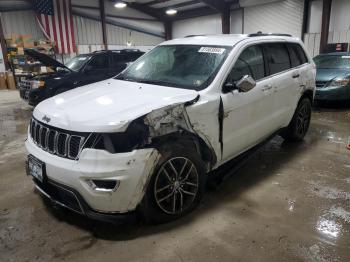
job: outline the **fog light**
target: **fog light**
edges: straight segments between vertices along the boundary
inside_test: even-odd
[[[89,179],[91,180],[87,180],[88,185],[94,190],[96,191],[105,192],[111,192],[115,191],[119,187],[120,181],[116,180],[107,180],[93,179]]]

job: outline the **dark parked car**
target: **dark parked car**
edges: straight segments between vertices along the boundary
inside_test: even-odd
[[[20,82],[19,84],[20,96],[31,105],[34,106],[46,99],[55,95],[72,89],[81,86],[100,81],[113,77],[122,71],[132,62],[145,53],[135,49],[112,50],[104,51],[98,51],[88,54],[84,54],[78,55],[72,59],[65,65],[46,55],[27,48],[24,53],[39,61],[44,65],[53,68],[54,72],[47,73],[38,75],[29,79]]]
[[[316,89],[315,100],[322,102],[333,101],[341,102],[345,102],[350,101],[350,52],[338,52],[336,53],[331,53],[318,55],[314,59],[317,68],[316,83]]]

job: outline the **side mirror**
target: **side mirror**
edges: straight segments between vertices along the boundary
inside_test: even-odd
[[[247,75],[246,75],[241,78],[241,79],[236,82],[236,87],[242,92],[247,92],[254,88],[256,86],[256,82],[251,76]]]

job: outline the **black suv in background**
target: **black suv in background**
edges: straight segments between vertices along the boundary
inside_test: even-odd
[[[112,50],[104,51],[98,51],[88,54],[84,54],[78,55],[70,60],[65,66],[56,60],[46,55],[27,48],[24,52],[44,65],[53,69],[53,72],[46,73],[38,75],[26,80],[19,82],[19,89],[21,98],[28,101],[29,105],[35,106],[42,101],[57,94],[70,90],[77,87],[104,80],[113,77],[122,71],[132,62],[145,53],[135,49]]]

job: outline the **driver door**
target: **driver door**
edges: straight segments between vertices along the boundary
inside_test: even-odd
[[[270,135],[274,127],[270,126],[273,113],[273,95],[272,84],[266,74],[264,58],[262,45],[257,44],[246,47],[239,56],[227,78],[226,82],[232,83],[236,82],[246,75],[253,77],[256,82],[256,86],[249,91],[243,92],[236,90],[221,95],[224,113],[223,124],[223,134],[222,138],[223,144],[223,149],[222,160],[226,161],[230,159],[252,147]]]

